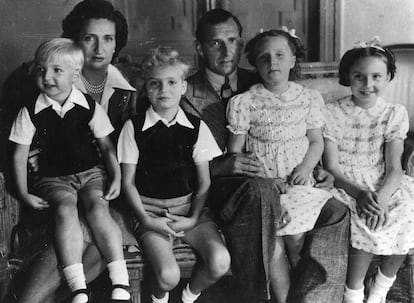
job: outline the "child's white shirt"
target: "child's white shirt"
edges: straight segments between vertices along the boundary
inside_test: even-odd
[[[66,102],[62,105],[42,93],[39,94],[36,100],[34,112],[36,114],[49,107],[52,106],[53,109],[61,118],[77,104],[89,110],[89,105],[83,93],[74,86],[72,86],[72,90]],[[37,129],[31,120],[27,107],[23,107],[19,112],[12,126],[11,131],[9,136],[9,140],[22,145],[30,145]],[[113,132],[114,129],[104,109],[97,103],[95,103],[95,109],[91,121],[89,122],[89,126],[95,138],[101,138],[106,136]]]
[[[222,153],[207,125],[200,119],[200,124],[198,137],[193,149],[193,159],[195,163],[209,161],[218,156],[222,155]],[[118,159],[120,163],[137,164],[139,157],[139,150],[135,138],[134,126],[131,120],[127,120],[122,129],[119,137],[117,149]],[[146,111],[144,123],[142,129],[143,131],[151,127],[161,120],[167,127],[174,125],[177,123],[185,127],[195,128],[186,116],[183,110],[179,108],[176,116],[170,123],[161,117],[151,107]]]

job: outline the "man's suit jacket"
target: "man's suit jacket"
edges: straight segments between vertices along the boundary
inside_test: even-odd
[[[188,83],[187,91],[184,97],[181,101],[181,106],[185,111],[198,117],[204,121],[208,126],[213,134],[220,148],[224,150],[227,143],[228,136],[228,132],[226,128],[227,123],[226,116],[226,105],[220,98],[206,77],[204,69],[202,69],[187,79]],[[255,81],[255,75],[253,71],[241,68],[237,68],[237,90],[233,95],[246,91]]]

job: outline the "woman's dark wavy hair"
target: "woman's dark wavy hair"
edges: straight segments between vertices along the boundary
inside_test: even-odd
[[[117,10],[115,10],[112,4],[104,0],[85,0],[78,3],[68,15],[64,19],[62,23],[62,28],[63,30],[62,37],[71,39],[75,41],[79,41],[79,36],[84,24],[84,22],[90,19],[106,19],[114,22],[116,29],[116,41],[115,52],[113,57],[116,58],[122,48],[127,44],[128,30],[127,22],[122,13]]]
[[[355,63],[357,61],[362,58],[369,57],[377,57],[383,60],[387,67],[387,72],[390,76],[390,82],[394,77],[396,72],[395,57],[391,50],[385,47],[375,47],[370,46],[364,47],[354,48],[347,51],[343,56],[340,62],[339,67],[339,84],[346,86],[350,86],[350,70]]]
[[[245,49],[246,57],[251,66],[256,66],[257,52],[258,47],[262,42],[270,37],[276,37],[280,36],[284,37],[287,41],[290,48],[292,52],[296,58],[295,66],[290,70],[289,80],[294,80],[300,78],[300,68],[299,64],[300,60],[304,57],[305,53],[305,49],[299,38],[291,36],[288,32],[281,30],[276,29],[272,29],[258,34],[247,42]]]

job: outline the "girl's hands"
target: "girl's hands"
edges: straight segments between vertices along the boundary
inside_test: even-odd
[[[358,215],[360,216],[363,214],[368,217],[373,216],[377,216],[381,215],[382,208],[381,207],[378,202],[377,195],[375,192],[368,190],[362,190],[359,194],[356,199],[356,203]]]
[[[381,198],[377,193],[372,191],[367,190],[360,193],[357,198],[357,210],[360,217],[364,220],[366,225],[369,229],[373,231],[377,231],[387,224],[388,220],[388,207],[385,199]]]
[[[302,166],[303,165],[298,165],[293,171],[289,179],[289,184],[294,185],[306,185],[308,182],[310,177],[311,171],[310,171]]]
[[[166,213],[166,217],[172,220],[167,224],[174,230],[174,231],[183,233],[188,230],[192,229],[196,224],[198,220],[196,218],[192,217],[183,216]]]
[[[19,198],[21,201],[27,204],[33,208],[37,210],[43,210],[49,207],[49,203],[41,198],[37,196],[27,193],[28,194],[21,195]]]
[[[166,236],[183,237],[184,235],[184,231],[176,232],[169,224],[174,221],[173,220],[169,218],[165,217],[156,217],[158,218],[147,217],[147,219],[142,222],[143,225],[149,229],[164,235]]]

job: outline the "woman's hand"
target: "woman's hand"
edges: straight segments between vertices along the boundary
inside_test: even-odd
[[[378,202],[377,195],[375,192],[368,190],[361,190],[359,194],[356,199],[356,203],[357,211],[359,216],[365,215],[366,217],[377,216],[381,215],[382,211],[382,209]]]
[[[184,236],[184,232],[183,231],[177,232],[168,225],[174,220],[166,217],[156,217],[158,218],[147,217],[146,219],[142,221],[142,223],[145,227],[158,233],[162,234],[166,236],[182,237]]]
[[[19,200],[20,200],[33,208],[37,210],[43,210],[49,207],[49,203],[40,197],[27,193],[28,194],[19,195]]]
[[[196,226],[197,222],[197,218],[184,216],[176,215],[168,213],[166,213],[166,217],[172,220],[168,224],[174,231],[179,232],[184,232],[190,230]]]
[[[300,164],[295,168],[289,178],[289,184],[294,185],[306,185],[309,181],[311,171],[307,169],[302,165]]]

